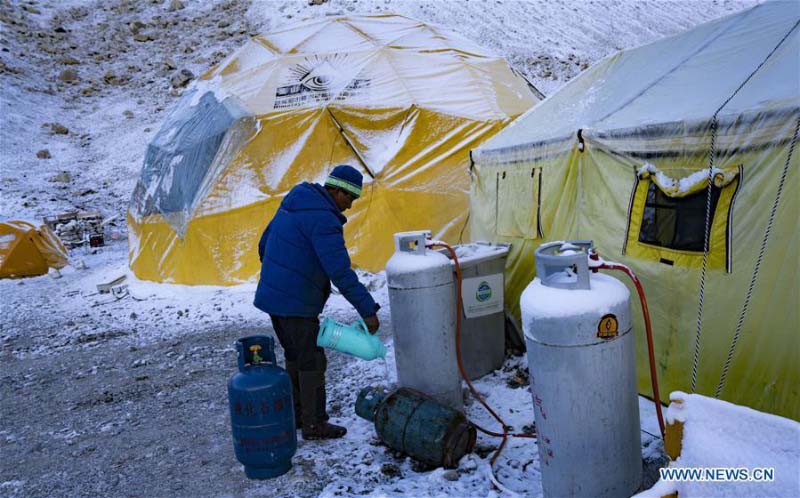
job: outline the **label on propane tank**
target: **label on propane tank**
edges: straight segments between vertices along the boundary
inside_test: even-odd
[[[462,302],[465,315],[468,318],[483,316],[496,313],[503,311],[504,294],[503,293],[503,273],[467,278],[462,280]]]

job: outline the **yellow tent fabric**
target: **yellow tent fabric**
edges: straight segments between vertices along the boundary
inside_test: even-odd
[[[63,268],[68,262],[67,250],[55,234],[45,225],[38,227],[28,221],[13,221],[0,222],[0,278],[16,278],[41,275],[47,273],[49,268]]]
[[[591,68],[473,152],[470,229],[473,238],[513,243],[506,270],[508,304],[519,319],[519,296],[535,275],[534,250],[544,241],[591,238],[602,257],[629,265],[643,283],[653,321],[656,359],[662,401],[673,390],[691,391],[695,353],[697,357],[696,392],[735,403],[800,420],[800,347],[798,322],[798,243],[800,146],[796,145],[800,116],[800,6],[797,2],[769,2],[668,39],[608,57]],[[651,393],[641,308],[631,287],[637,346],[638,385],[642,394]],[[713,201],[708,227],[708,253],[704,252],[708,195]],[[502,223],[516,232],[502,232]]]
[[[449,30],[397,15],[334,17],[298,23],[256,37],[202,77],[182,99],[149,146],[128,214],[131,269],[141,279],[191,284],[232,284],[254,279],[260,267],[255,248],[261,232],[290,188],[303,181],[322,183],[333,167],[344,162],[360,169],[365,176],[364,194],[347,213],[345,235],[354,265],[373,271],[381,270],[393,250],[392,234],[401,231],[431,227],[438,238],[454,241],[464,232],[468,213],[469,152],[539,101],[538,92],[499,58]]]

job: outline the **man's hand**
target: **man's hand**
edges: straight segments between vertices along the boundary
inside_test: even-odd
[[[367,326],[369,333],[373,334],[377,332],[380,326],[379,321],[376,314],[371,316],[367,317],[363,320]]]

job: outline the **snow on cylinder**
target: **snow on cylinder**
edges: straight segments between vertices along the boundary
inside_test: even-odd
[[[455,348],[456,304],[455,284],[450,259],[443,254],[425,249],[425,244],[429,231],[398,233],[394,235],[396,251],[387,263],[386,272],[393,330],[398,386],[419,390],[442,403],[458,410],[463,409],[463,398]]]
[[[546,497],[567,496],[617,497],[632,495],[640,485],[642,468],[634,350],[629,293],[624,284],[609,275],[591,273],[588,266],[588,253],[592,246],[591,241],[545,243],[536,250],[537,276],[523,292],[520,302],[528,354],[531,387],[537,431],[543,491]]]

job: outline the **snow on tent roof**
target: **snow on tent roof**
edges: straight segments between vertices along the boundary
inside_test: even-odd
[[[624,128],[636,128],[658,123],[691,122],[709,119],[724,105],[720,116],[737,115],[751,111],[798,107],[800,103],[800,2],[769,2],[740,13],[703,25],[681,34],[607,57],[568,84],[560,91],[523,115],[503,131],[474,151],[477,158],[488,151],[499,152],[504,149],[573,136],[580,129],[589,129],[596,133]],[[746,79],[769,57],[752,79]]]

